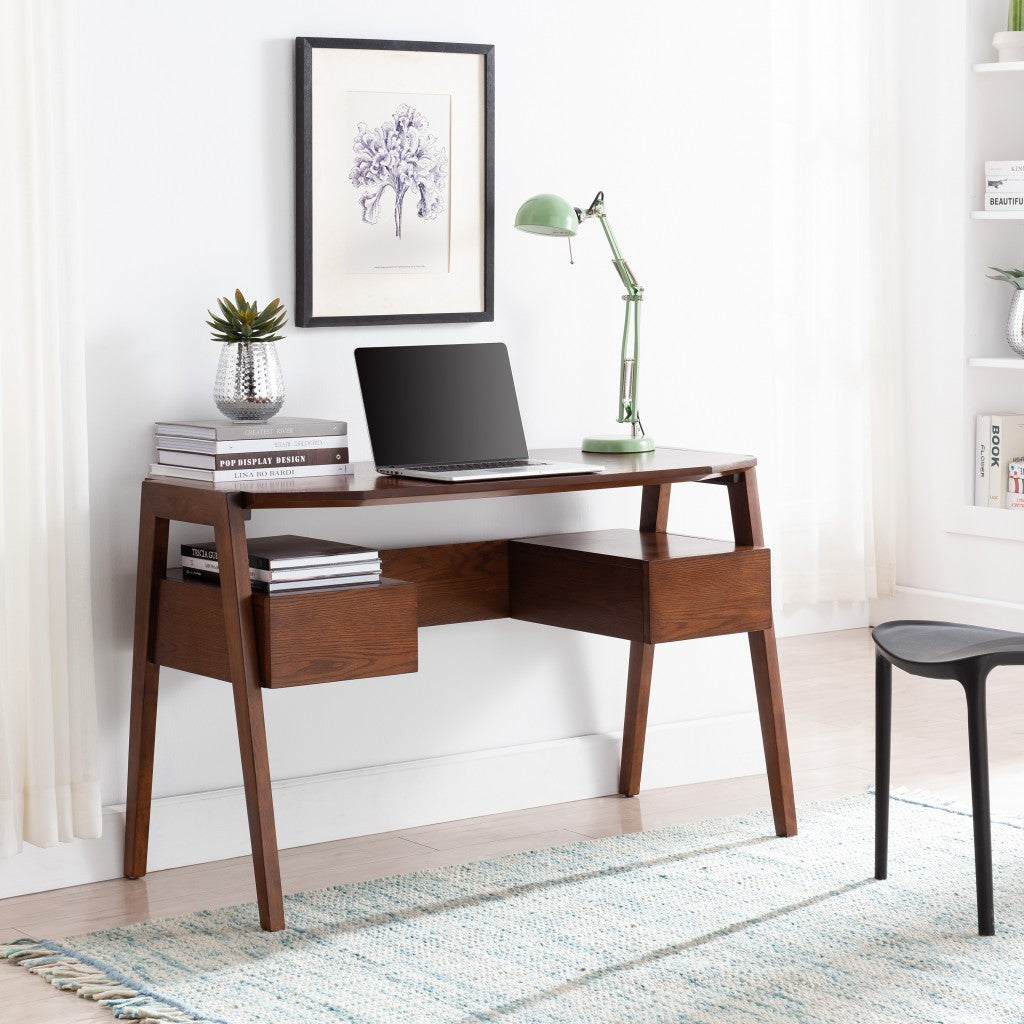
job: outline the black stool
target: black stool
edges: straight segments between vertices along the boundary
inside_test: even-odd
[[[911,674],[924,677],[957,680],[964,688],[967,700],[979,935],[994,935],[993,891],[985,684],[989,672],[998,665],[1024,664],[1024,634],[975,626],[942,622],[905,620],[882,623],[871,632],[876,646],[876,795],[875,878],[887,878],[892,696],[891,671],[892,664]]]

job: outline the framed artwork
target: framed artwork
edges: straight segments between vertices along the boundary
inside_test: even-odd
[[[494,47],[489,45],[300,37],[296,39],[296,324],[302,327],[486,321],[494,320]]]

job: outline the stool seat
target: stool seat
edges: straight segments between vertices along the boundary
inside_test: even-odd
[[[964,667],[960,663],[979,658],[994,659],[994,664],[1014,663],[1018,656],[1024,661],[1024,633],[956,623],[921,620],[896,620],[879,625],[872,630],[872,637],[878,649],[906,670],[915,674],[927,674],[914,669],[927,667],[944,669],[941,678],[959,678],[958,670]]]

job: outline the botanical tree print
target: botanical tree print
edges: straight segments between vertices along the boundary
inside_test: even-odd
[[[444,210],[444,192],[448,175],[448,156],[436,137],[427,133],[429,125],[421,112],[404,103],[399,105],[390,119],[371,132],[363,121],[359,123],[353,147],[356,156],[348,178],[355,188],[362,190],[358,200],[362,208],[362,220],[369,224],[377,224],[380,215],[382,198],[388,188],[393,189],[395,202],[394,217],[396,238],[401,239],[404,199],[411,188],[418,191],[417,215],[423,220],[433,220]]]

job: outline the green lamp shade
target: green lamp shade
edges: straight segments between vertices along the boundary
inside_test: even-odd
[[[541,235],[558,236],[575,236],[581,223],[575,208],[566,200],[554,194],[542,194],[530,198],[520,207],[515,219],[515,227],[520,230]]]

